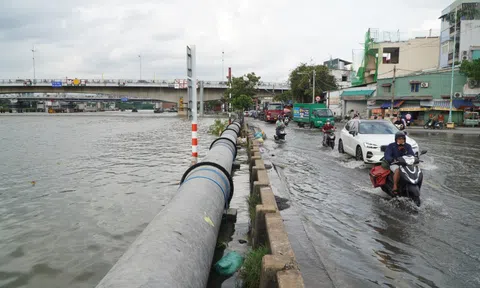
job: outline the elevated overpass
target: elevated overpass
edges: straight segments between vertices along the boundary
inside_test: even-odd
[[[130,101],[170,102],[179,103],[180,99],[187,97],[187,83],[185,79],[169,80],[139,80],[117,79],[38,79],[34,81],[27,79],[4,79],[0,81],[0,98],[30,100],[45,100],[56,99],[66,101],[118,101],[126,98]],[[228,83],[219,81],[197,81],[197,90],[203,90],[203,101],[221,100],[225,91],[228,87]],[[256,88],[258,92],[257,95],[259,98],[270,97],[274,95],[290,89],[288,85],[284,83],[260,82]],[[69,93],[79,94],[79,97],[74,97],[70,96],[61,98],[58,93],[64,94]],[[42,93],[47,95],[34,97],[30,96],[21,96],[29,93]],[[95,94],[104,96],[90,97],[81,96],[80,94]]]

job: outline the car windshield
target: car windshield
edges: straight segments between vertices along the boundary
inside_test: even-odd
[[[333,117],[333,114],[331,110],[329,109],[318,109],[314,111],[315,115],[319,117]]]
[[[380,122],[361,122],[359,126],[359,134],[394,134],[399,131],[392,123],[386,121],[382,122],[378,121]]]
[[[270,110],[281,110],[283,109],[281,104],[269,104],[267,109]]]

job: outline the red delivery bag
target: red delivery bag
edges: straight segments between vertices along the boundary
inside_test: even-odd
[[[384,168],[380,165],[373,167],[370,171],[369,175],[372,183],[375,188],[385,185],[387,178],[390,173],[390,170]]]

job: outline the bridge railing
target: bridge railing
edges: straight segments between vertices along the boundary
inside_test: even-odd
[[[120,86],[143,87],[160,87],[180,89],[186,89],[186,80],[182,79],[170,80],[149,80],[127,79],[34,79],[36,80],[28,79],[0,79],[0,86],[48,86],[52,87],[71,86],[92,86],[97,87],[104,86],[111,87]],[[263,82],[259,82],[256,89],[277,90],[290,90],[288,83]],[[228,82],[224,81],[205,81],[199,80],[203,82],[205,88],[213,88],[224,89],[228,88]],[[197,89],[198,87],[198,81],[197,82]]]

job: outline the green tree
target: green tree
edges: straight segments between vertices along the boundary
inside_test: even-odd
[[[256,94],[256,87],[261,77],[257,76],[256,76],[254,72],[245,75],[241,77],[232,77],[232,87],[227,89],[224,94],[225,98],[229,99],[229,93],[233,94],[232,95],[232,99],[242,95],[246,95],[252,97]]]
[[[224,101],[227,103],[231,102],[234,109],[246,109],[251,106],[253,102],[252,98],[256,95],[256,87],[261,77],[258,76],[253,72],[245,75],[241,77],[232,77],[231,84],[232,87],[227,89],[224,93]],[[231,92],[231,101],[229,95]],[[248,96],[249,100],[246,98]],[[241,98],[237,100],[237,98]]]
[[[241,111],[249,109],[253,104],[253,102],[252,97],[251,97],[247,95],[241,95],[234,98],[232,98],[232,105],[234,109],[235,110],[239,110]]]
[[[465,60],[461,63],[460,69],[460,73],[461,73],[467,76],[467,77],[477,81],[480,81],[480,59],[476,59],[476,60],[469,61]]]
[[[293,100],[292,92],[289,89],[281,94],[275,95],[273,98],[274,101],[283,102],[285,103],[291,100]]]
[[[330,75],[328,67],[321,65],[307,65],[306,63],[302,63],[297,67],[290,73],[289,80],[291,84],[291,92],[296,102],[305,103],[312,103],[313,83],[313,71],[317,72],[316,73],[315,86],[315,92],[316,96],[320,95],[323,91],[336,90],[337,88],[336,81],[333,75]]]

